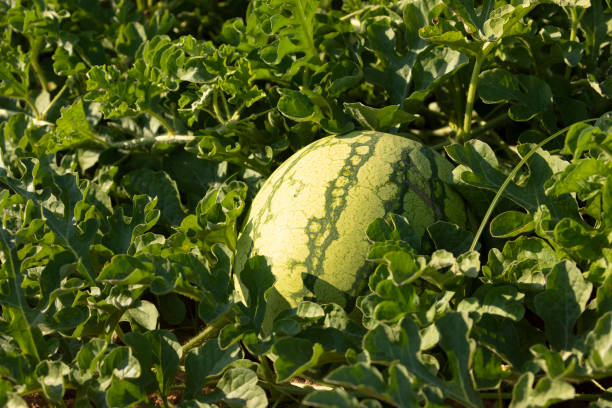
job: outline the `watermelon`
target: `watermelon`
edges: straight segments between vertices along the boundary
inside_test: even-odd
[[[340,136],[331,136],[320,139],[301,149],[280,165],[266,181],[254,199],[238,241],[235,263],[235,281],[238,292],[244,296],[240,275],[249,257],[263,255],[276,279],[273,289],[268,295],[267,321],[283,309],[296,306],[299,301],[313,298],[322,303],[333,302],[345,307],[367,284],[368,265],[366,261],[369,245],[366,235],[366,229],[372,221],[390,212],[405,216],[418,234],[423,234],[427,226],[440,219],[448,220],[462,226],[467,222],[466,209],[461,197],[445,182],[450,176],[452,165],[440,154],[418,142],[396,135],[372,131],[359,131]]]

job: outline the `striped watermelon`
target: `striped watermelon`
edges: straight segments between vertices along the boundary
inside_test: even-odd
[[[265,256],[277,281],[268,302],[269,315],[274,316],[282,309],[295,306],[301,299],[314,297],[321,302],[334,302],[343,306],[367,284],[365,260],[369,246],[365,232],[371,221],[390,212],[403,214],[420,235],[424,232],[427,226],[439,219],[446,219],[461,225],[466,225],[466,211],[462,198],[444,182],[449,176],[453,166],[439,154],[418,142],[395,135],[371,131],[360,131],[341,136],[330,136],[314,142],[297,152],[282,164],[266,181],[254,199],[247,220],[239,238],[235,264],[237,289],[241,294],[239,275],[249,257],[256,255]]]

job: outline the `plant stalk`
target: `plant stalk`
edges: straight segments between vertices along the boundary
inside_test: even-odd
[[[198,347],[205,342],[211,338],[215,337],[221,329],[224,326],[232,320],[235,315],[235,310],[234,311],[233,307],[213,321],[205,328],[202,331],[192,338],[182,346],[182,353],[181,362],[184,360],[188,352],[192,349]]]
[[[39,63],[38,58],[43,39],[42,37],[38,37],[38,38],[34,40],[30,40],[31,54],[31,63],[34,70],[38,77],[40,83],[44,91],[49,92],[49,88],[47,79],[42,68]]]
[[[72,81],[72,77],[68,77],[65,82],[61,89],[58,92],[51,101],[45,110],[40,116],[40,120],[44,120],[51,109],[58,101],[63,94],[68,88],[69,85]]]
[[[231,120],[232,116],[229,107],[229,105],[226,98],[224,93],[222,92],[220,92],[220,96],[223,107],[225,113],[226,121],[225,120],[226,123]]]
[[[218,100],[218,96],[219,92],[216,88],[213,93],[212,103],[213,105],[213,110],[217,120],[221,125],[225,126],[226,121],[223,116],[220,109]]]
[[[188,135],[180,135],[168,134],[166,135],[154,136],[146,137],[130,140],[120,142],[110,143],[110,147],[120,149],[130,149],[142,146],[144,146],[156,143],[187,143],[197,138],[196,136]]]
[[[571,24],[569,40],[570,43],[575,41],[577,36],[578,27],[581,17],[578,13],[576,7],[571,7],[569,11],[571,20]],[[569,80],[571,76],[572,66],[567,65],[565,69],[565,73],[564,75],[565,79]]]
[[[515,177],[520,169],[538,149],[545,145],[557,137],[565,133],[573,125],[569,125],[543,140],[536,145],[536,147],[529,151],[513,169],[497,191],[482,220],[473,240],[469,250],[475,250],[477,244],[492,213],[504,190]],[[597,121],[600,118],[591,118],[580,122],[585,123]]]
[[[458,135],[459,143],[462,143],[471,137],[471,130],[473,110],[476,94],[478,79],[484,57],[484,55],[476,55],[468,90],[465,109],[462,132]]]
[[[143,111],[149,114],[159,121],[167,130],[170,135],[174,135],[174,130],[172,126],[159,114],[155,112],[151,109],[146,109],[148,110]]]
[[[503,123],[509,119],[508,113],[504,113],[490,120],[489,120],[472,131],[472,136],[474,137],[483,133]]]

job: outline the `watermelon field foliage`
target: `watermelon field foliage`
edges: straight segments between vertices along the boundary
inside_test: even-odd
[[[29,406],[84,407],[178,406],[183,407],[514,407],[612,407],[612,8],[608,0],[159,0],[0,0],[0,406],[12,408]],[[432,147],[453,162],[452,179],[444,180],[463,196],[473,221],[467,229],[439,220],[419,236],[402,215],[389,213],[367,227],[369,279],[363,292],[344,308],[310,299],[278,315],[271,331],[262,330],[267,295],[275,280],[264,257],[252,257],[241,272],[250,301],[242,304],[231,277],[238,236],[251,203],[265,179],[293,153],[316,139],[357,130],[372,130],[398,134]]]

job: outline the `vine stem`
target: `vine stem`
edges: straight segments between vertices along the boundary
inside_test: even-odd
[[[523,157],[506,178],[496,193],[483,218],[471,244],[469,251],[475,250],[477,244],[492,213],[504,190],[515,177],[520,169],[538,149],[545,145],[557,137],[563,134],[573,126],[573,124],[562,129],[540,142]],[[600,118],[592,118],[580,122],[585,123],[597,121]]]
[[[148,110],[143,111],[149,114],[159,121],[167,130],[170,135],[174,135],[174,130],[172,126],[159,114],[155,112],[151,109],[146,109]]]
[[[20,99],[24,101],[30,108],[34,114],[35,117],[38,121],[38,119],[40,116],[40,114],[35,104],[28,96],[21,98],[17,97],[17,99]]]
[[[226,121],[223,116],[220,109],[218,101],[219,97],[218,96],[219,92],[216,88],[213,92],[213,96],[212,100],[214,115],[215,115],[217,120],[221,125],[225,126]]]
[[[481,54],[476,56],[474,65],[471,76],[467,95],[464,118],[463,121],[463,128],[459,135],[459,142],[463,143],[466,139],[470,137],[474,102],[475,102],[476,92],[480,71],[485,55]]]
[[[485,132],[503,123],[509,119],[507,112],[496,117],[485,122],[481,125],[472,131],[472,136],[475,136]]]
[[[569,39],[570,43],[575,41],[577,36],[578,27],[581,17],[578,13],[575,7],[571,7],[569,11],[571,20],[571,24],[570,33]],[[567,64],[564,75],[565,79],[569,80],[571,76],[572,67]]]
[[[205,328],[199,333],[188,341],[182,346],[182,353],[181,362],[183,361],[190,350],[199,346],[211,338],[215,337],[221,329],[224,326],[232,320],[235,315],[235,309],[231,308],[216,319],[214,320]]]
[[[121,149],[129,149],[156,143],[187,143],[197,138],[196,136],[190,135],[180,135],[168,134],[166,135],[152,136],[119,142],[111,143],[109,145],[114,148]]]
[[[444,126],[433,130],[412,130],[413,134],[420,138],[437,137],[448,138],[456,133],[456,129],[451,126]],[[488,121],[484,122],[471,132],[474,137],[483,133],[503,123],[509,119],[508,113],[504,113]],[[439,149],[439,147],[447,145],[451,143],[449,140],[435,145],[434,150]]]
[[[63,93],[67,90],[69,85],[72,81],[72,76],[69,76],[62,87],[54,97],[49,104],[43,113],[40,114],[40,120],[44,120],[51,109],[59,100]]]
[[[32,66],[38,77],[42,87],[45,92],[49,92],[49,88],[47,79],[42,68],[39,63],[38,59],[40,48],[42,45],[42,37],[38,37],[38,38],[34,40],[30,40],[31,54],[31,62]]]
[[[225,113],[226,121],[226,122],[230,121],[232,117],[227,100],[224,93],[222,92],[220,92],[220,96],[223,108]]]

